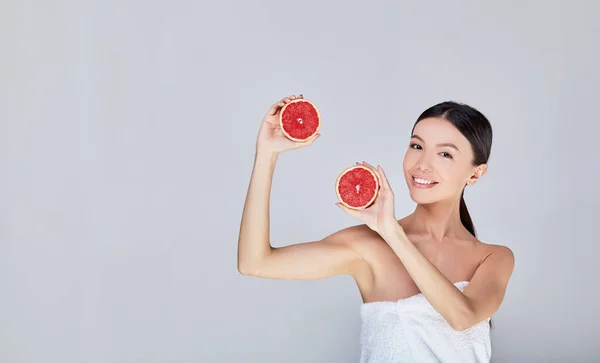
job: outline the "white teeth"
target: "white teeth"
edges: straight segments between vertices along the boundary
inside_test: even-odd
[[[415,181],[420,184],[430,184],[434,183],[434,182],[423,179],[418,178],[414,178]]]

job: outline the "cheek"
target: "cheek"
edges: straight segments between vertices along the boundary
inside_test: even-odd
[[[438,159],[436,163],[435,168],[436,172],[441,179],[445,181],[450,181],[454,179],[454,175],[456,171],[451,162],[447,160]]]
[[[437,170],[438,174],[448,187],[459,189],[463,188],[468,177],[466,170],[455,163],[449,162],[441,163],[437,166]]]
[[[416,160],[416,156],[415,153],[411,153],[409,150],[405,155],[403,161],[403,169],[405,174],[413,169],[415,165]]]
[[[414,164],[411,160],[411,159],[410,155],[405,155],[405,157],[403,161],[403,174],[406,181],[408,182],[410,178],[409,174],[414,168]]]

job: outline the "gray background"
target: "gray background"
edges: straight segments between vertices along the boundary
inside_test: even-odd
[[[414,119],[428,106],[447,99],[468,102],[489,116],[495,133],[489,172],[465,197],[482,241],[508,245],[516,255],[515,271],[493,331],[494,362],[588,362],[600,357],[597,268],[598,162],[597,133],[600,50],[599,4],[589,1],[402,2],[282,1],[46,1],[0,0],[0,362],[158,363],[219,362],[356,362],[358,354],[360,296],[347,275],[316,281],[275,281],[241,276],[236,269],[237,232],[253,161],[256,132],[267,107],[285,95],[301,93],[318,104],[323,114],[322,138],[311,147],[280,155],[272,192],[272,242],[277,246],[316,239],[358,222],[337,209],[333,184],[339,171],[359,160],[383,165],[397,196],[398,219],[414,210],[402,174],[402,159]]]

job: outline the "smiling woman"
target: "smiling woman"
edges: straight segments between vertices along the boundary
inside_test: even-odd
[[[460,189],[460,218],[462,223],[473,236],[477,235],[464,199],[464,189],[469,185],[473,185],[487,170],[487,163],[490,156],[493,136],[492,128],[487,118],[479,111],[467,105],[448,101],[436,105],[424,111],[418,118],[413,127],[409,151],[405,155],[403,168],[409,184],[418,189],[430,189],[443,182],[441,186],[431,193],[425,194],[413,193],[411,188],[411,198],[417,203],[426,203],[431,200],[438,200],[455,195]]]
[[[365,162],[359,163],[360,168],[369,170],[376,177],[379,190],[374,202],[364,209],[350,208],[342,203],[337,203],[338,207],[363,223],[342,229],[317,241],[308,241],[277,248],[272,247],[269,232],[269,202],[272,178],[279,153],[312,145],[318,137],[302,143],[294,142],[285,137],[277,121],[279,110],[302,95],[286,97],[274,104],[265,115],[259,131],[253,170],[243,211],[238,242],[238,270],[244,275],[276,279],[320,279],[335,275],[346,274],[354,278],[363,300],[361,309],[360,362],[489,362],[491,357],[490,326],[491,317],[499,308],[514,266],[512,251],[503,246],[484,243],[478,240],[463,198],[464,187],[473,185],[485,174],[491,149],[492,133],[490,123],[480,112],[469,106],[452,102],[443,102],[428,109],[420,115],[414,125],[403,163],[403,170],[412,200],[418,205],[413,213],[399,220],[395,217],[394,194],[382,167],[375,167]]]

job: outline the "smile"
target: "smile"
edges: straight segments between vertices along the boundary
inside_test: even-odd
[[[412,185],[418,188],[431,188],[435,186],[438,182],[428,180],[414,177],[412,177],[413,182]]]

